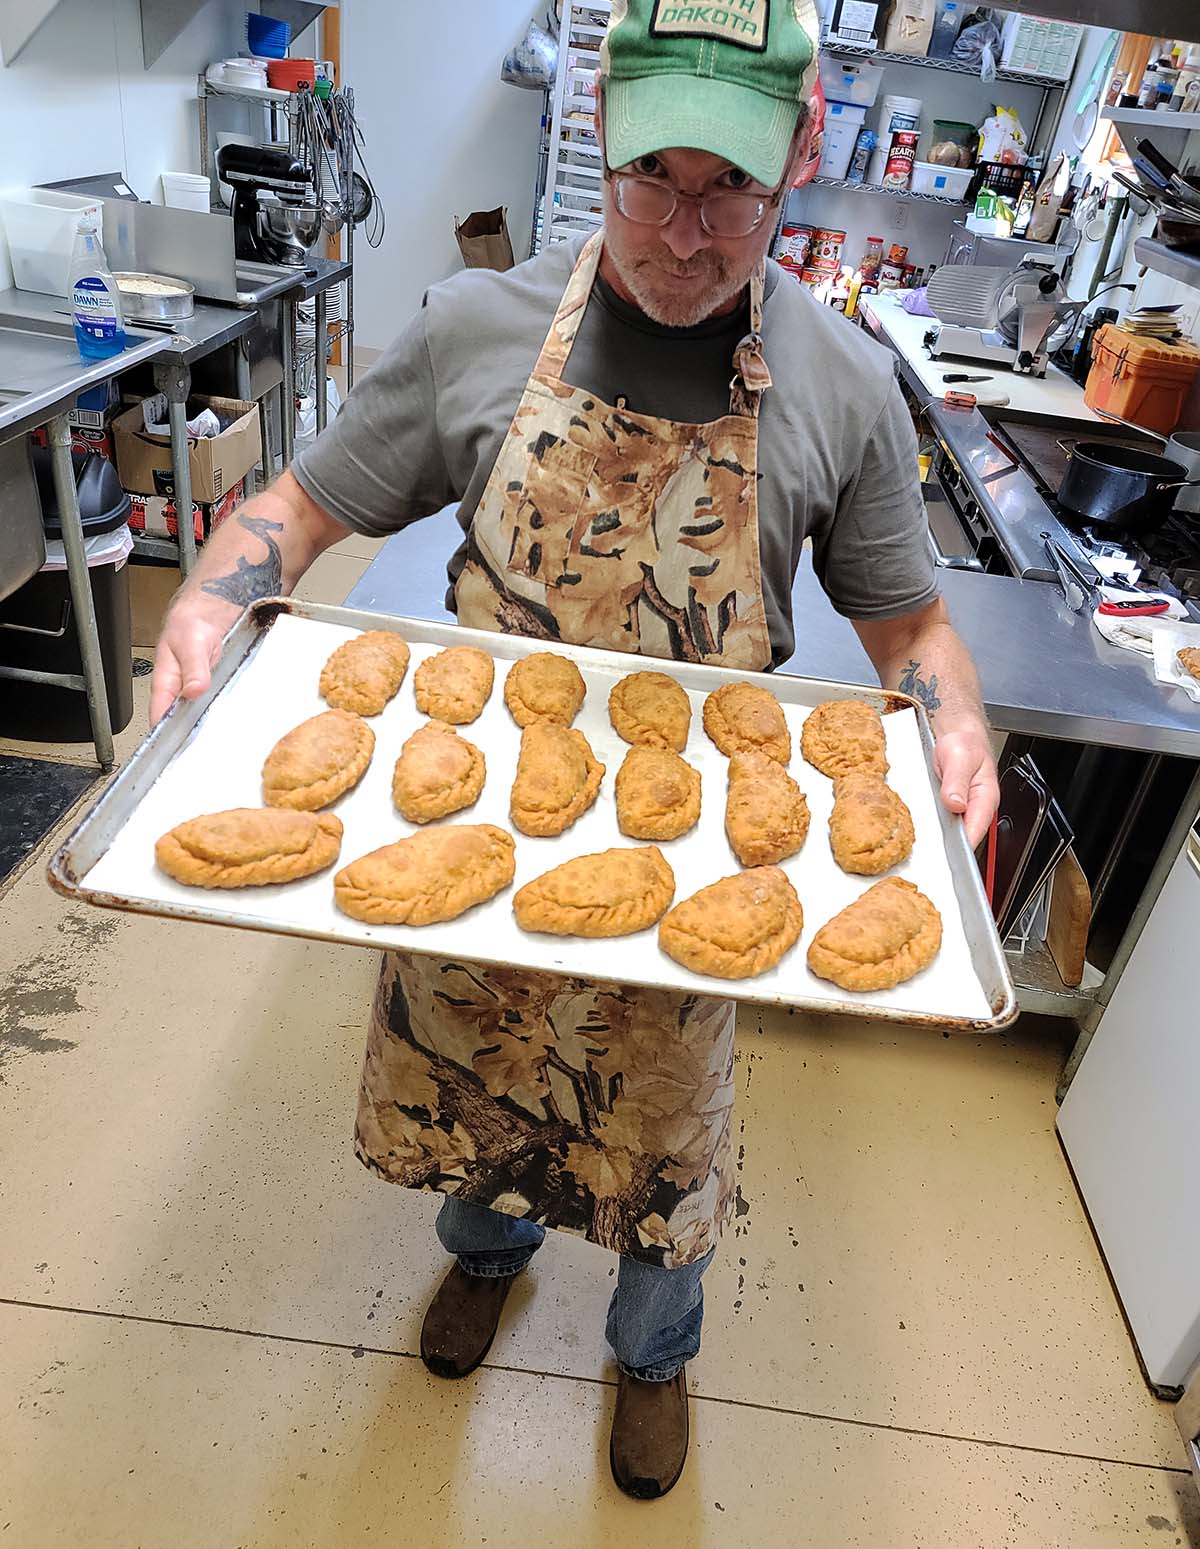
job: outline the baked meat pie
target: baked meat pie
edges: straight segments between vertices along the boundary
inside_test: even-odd
[[[938,909],[911,882],[893,876],[875,884],[820,929],[808,949],[808,967],[813,974],[850,991],[871,991],[891,988],[914,977],[934,960],[941,945],[942,923]]]

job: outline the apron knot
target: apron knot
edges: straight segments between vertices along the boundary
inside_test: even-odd
[[[773,380],[763,352],[763,341],[760,334],[752,333],[744,337],[734,352],[735,377],[731,386],[736,389],[740,384],[749,394],[757,394],[771,387]]]

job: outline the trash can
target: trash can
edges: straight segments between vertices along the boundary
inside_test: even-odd
[[[128,524],[130,504],[113,465],[95,454],[75,452],[73,458],[112,729],[118,733],[130,723],[133,711],[132,656],[128,558],[133,549]],[[41,571],[0,604],[0,664],[42,671],[82,675],[83,670],[48,451],[35,448],[34,461],[46,539],[47,559]],[[0,735],[40,742],[89,741],[92,734],[86,695],[80,690],[0,678]]]

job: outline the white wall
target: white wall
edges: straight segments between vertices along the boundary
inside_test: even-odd
[[[356,346],[368,350],[384,349],[418,307],[425,288],[462,267],[452,223],[474,211],[506,204],[516,260],[527,255],[543,95],[508,85],[498,75],[504,55],[522,33],[534,9],[533,0],[438,0],[434,5],[391,0],[356,0],[342,7],[343,80],[355,90],[357,113],[367,138],[366,158],[386,210],[387,232],[381,248],[371,251],[356,231],[355,264]]]
[[[0,188],[12,188],[94,173],[124,170],[139,197],[162,200],[158,177],[163,170],[198,171],[196,79],[204,65],[244,49],[245,7],[234,0],[210,0],[150,70],[143,70],[139,0],[63,0],[19,56],[0,71]],[[213,126],[249,129],[248,115],[259,111],[230,104],[214,104]],[[11,283],[6,249],[0,241],[0,288]]]

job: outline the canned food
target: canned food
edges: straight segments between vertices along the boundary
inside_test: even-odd
[[[882,187],[899,190],[908,188],[914,166],[919,135],[914,132],[899,132],[893,135],[885,168]]]
[[[881,267],[879,278],[879,286],[880,290],[894,289],[899,287],[902,278],[903,266],[895,263],[885,261]]]
[[[814,235],[814,228],[810,226],[785,223],[782,228],[776,254],[778,260],[782,263],[791,262],[802,269],[808,262]]]
[[[836,270],[840,265],[842,253],[846,238],[846,231],[828,228],[815,228],[809,262],[810,266]]]
[[[887,262],[894,264],[902,265],[906,264],[908,250],[907,246],[897,243],[892,243],[889,248],[887,256]]]
[[[810,267],[805,267],[800,274],[800,283],[809,288],[813,289],[830,281],[833,277],[831,272]]]

